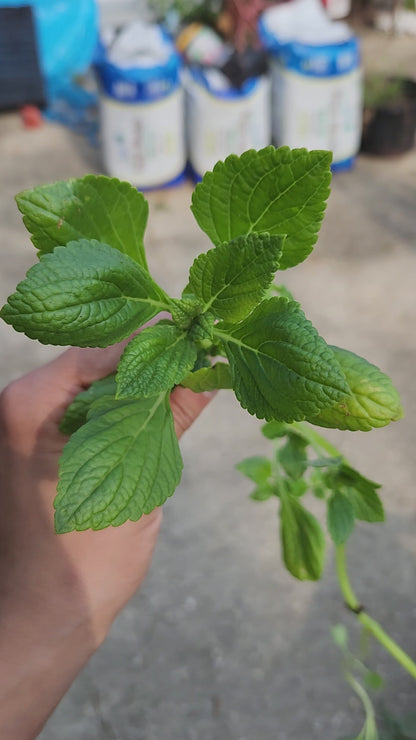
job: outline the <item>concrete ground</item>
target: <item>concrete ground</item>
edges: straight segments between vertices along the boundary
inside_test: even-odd
[[[263,452],[267,446],[259,434],[259,423],[242,411],[229,392],[222,392],[182,441],[185,468],[182,483],[166,507],[163,528],[148,580],[117,620],[107,641],[75,682],[40,736],[41,740],[301,740],[332,740],[358,732],[362,719],[362,709],[343,680],[339,656],[329,637],[330,625],[343,621],[356,636],[354,617],[345,611],[335,581],[331,546],[323,580],[317,584],[296,582],[283,568],[278,547],[276,503],[256,504],[248,499],[250,485],[233,468],[244,456]],[[326,340],[362,354],[390,374],[401,394],[406,414],[404,420],[370,434],[328,433],[364,474],[382,483],[387,519],[385,525],[357,525],[349,550],[350,573],[356,590],[368,609],[411,654],[416,655],[415,543],[416,417],[415,369],[416,199],[416,154],[416,150],[401,158],[384,160],[360,157],[353,172],[336,175],[321,236],[313,255],[302,265],[282,276]],[[0,155],[2,183],[0,198],[1,250],[0,299],[2,304],[36,257],[12,200],[15,192],[35,184],[101,170],[98,153],[64,129],[49,125],[34,131],[23,131],[15,115],[0,117]],[[179,189],[149,194],[151,212],[146,242],[151,269],[161,282],[177,295],[185,283],[188,266],[207,243],[188,210],[192,188],[188,183]],[[0,385],[55,356],[59,350],[36,344],[1,324]],[[386,676],[385,702],[394,712],[409,711],[416,703],[415,683],[391,658],[375,646],[370,664]],[[386,49],[392,50],[390,63],[411,64],[406,40],[371,37],[367,50],[386,61]]]

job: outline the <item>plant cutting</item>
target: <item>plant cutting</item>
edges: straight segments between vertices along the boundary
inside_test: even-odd
[[[226,158],[205,175],[193,194],[192,211],[200,227],[210,238],[214,246],[194,260],[181,297],[171,296],[149,275],[144,246],[148,207],[145,197],[127,183],[94,174],[21,192],[16,201],[40,258],[1,309],[0,316],[15,329],[45,344],[104,347],[130,337],[115,374],[95,382],[75,398],[62,419],[61,430],[70,437],[61,459],[55,509],[56,533],[117,526],[150,512],[172,495],[181,478],[182,462],[168,397],[177,384],[198,392],[220,388],[232,389],[244,410],[267,423],[263,431],[279,448],[273,459],[249,459],[239,468],[257,483],[253,499],[279,498],[284,562],[295,578],[316,580],[321,577],[325,547],[322,529],[301,500],[308,489],[327,502],[329,531],[337,547],[339,583],[348,606],[375,636],[412,672],[416,668],[364,612],[349,585],[343,548],[356,520],[381,521],[383,511],[376,484],[360,474],[313,428],[317,426],[353,431],[382,427],[403,416],[399,397],[389,377],[365,359],[345,349],[328,345],[286,289],[274,287],[275,272],[296,266],[306,259],[315,245],[329,193],[331,156],[329,152],[270,147]],[[136,333],[147,321],[160,319]]]
[[[399,397],[388,377],[361,357],[328,345],[305,316],[296,300],[268,293],[276,272],[301,263],[314,248],[329,192],[331,155],[327,152],[268,147],[258,152],[251,150],[239,157],[232,155],[215,166],[195,189],[191,207],[198,224],[213,241],[213,248],[197,257],[190,269],[189,280],[180,298],[169,296],[150,276],[143,245],[148,209],[145,197],[125,182],[94,175],[24,191],[16,199],[40,258],[1,310],[0,316],[17,330],[46,344],[104,347],[124,339],[162,311],[172,315],[143,330],[128,343],[115,376],[96,382],[73,402],[62,421],[62,430],[71,436],[61,459],[55,522],[57,533],[119,525],[129,519],[135,520],[165,502],[180,482],[182,463],[169,405],[169,393],[178,383],[197,392],[217,388],[232,388],[243,408],[260,419],[287,423],[304,421],[346,429],[367,429],[384,425],[402,415]]]
[[[270,421],[261,428],[266,439],[272,442],[274,448],[271,456],[255,456],[247,458],[237,465],[237,469],[256,485],[250,497],[255,501],[279,501],[280,538],[283,561],[288,571],[299,580],[319,580],[322,576],[326,546],[325,536],[321,525],[306,504],[309,494],[320,500],[324,508],[327,530],[335,549],[336,572],[339,586],[345,605],[356,618],[361,627],[361,642],[367,646],[369,636],[376,640],[416,681],[416,664],[369,613],[357,597],[350,580],[347,567],[346,544],[357,522],[384,522],[384,509],[379,493],[380,485],[364,476],[350,464],[339,450],[311,426],[304,422],[285,423]],[[346,629],[342,624],[333,628],[333,639],[344,654],[343,672],[346,680],[361,702],[365,713],[365,724],[355,740],[379,740],[375,710],[367,689],[381,688],[383,682],[380,676],[366,667],[361,657],[356,656],[348,649]],[[321,426],[325,426],[325,412],[320,419]]]

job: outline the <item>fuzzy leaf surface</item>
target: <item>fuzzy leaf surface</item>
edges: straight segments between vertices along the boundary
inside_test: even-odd
[[[164,324],[148,327],[132,339],[125,349],[118,366],[117,375],[117,398],[144,398],[173,389],[194,366],[197,356],[196,346],[187,337],[186,332],[171,324]]]
[[[173,322],[180,328],[184,329],[188,329],[192,323],[192,320],[198,316],[202,312],[202,307],[197,297],[192,294],[188,294],[185,289],[183,297],[180,299],[171,298],[170,301],[171,305],[170,310]]]
[[[244,320],[236,325],[220,325],[215,329],[224,345],[230,365],[235,393],[243,408],[260,418],[289,422],[298,421],[315,414],[311,409],[322,409],[342,400],[349,391],[342,372],[332,352],[296,303],[283,298],[272,298],[263,302]]]
[[[196,258],[190,270],[189,284],[186,290],[194,295],[200,300],[204,311],[211,310],[218,318],[237,323],[250,313],[264,296],[271,284],[278,266],[278,261],[282,252],[284,237],[265,234],[250,234],[246,236],[241,236],[227,243],[223,243]]]
[[[60,430],[63,434],[70,435],[74,433],[79,427],[86,423],[89,410],[92,404],[97,400],[105,396],[115,397],[116,389],[116,384],[115,375],[112,374],[104,378],[94,381],[88,389],[79,393],[68,407],[60,424]]]
[[[92,404],[87,423],[72,435],[64,450],[60,463],[60,476],[55,503],[55,526],[57,533],[89,529],[99,530],[109,526],[119,526],[127,520],[136,521],[144,514],[163,504],[173,493],[181,478],[182,462],[167,393],[147,399],[119,401],[105,397]]]
[[[83,238],[94,239],[107,244],[127,255],[147,270],[143,241],[148,215],[148,204],[143,195],[128,183],[104,176],[88,175],[82,178],[61,181],[23,191],[15,197],[26,227],[31,234],[33,243],[41,253],[52,252],[56,246],[63,246],[72,241],[77,241]]]
[[[181,385],[197,393],[219,389],[232,389],[232,382],[230,368],[226,363],[219,362],[211,367],[203,367],[191,373],[181,380]]]
[[[333,541],[336,545],[340,545],[346,542],[350,535],[354,527],[355,516],[353,504],[349,498],[342,492],[336,491],[330,497],[327,504],[327,524],[329,533]]]
[[[303,261],[313,249],[323,217],[331,179],[330,167],[332,156],[330,152],[287,148],[269,146],[259,151],[250,150],[239,156],[231,155],[223,162],[218,162],[212,172],[206,173],[201,183],[197,185],[192,198],[192,210],[199,225],[217,246],[244,234],[267,232],[271,234],[287,234],[279,267],[283,269],[293,266]]]
[[[81,240],[55,249],[53,253],[44,255],[28,272],[26,279],[18,285],[16,291],[1,310],[0,317],[17,330],[45,344],[104,347],[126,338],[137,328],[168,306],[164,295],[145,270],[127,256],[107,245],[96,241]]]
[[[372,429],[385,426],[403,417],[403,412],[399,395],[390,378],[377,367],[361,357],[347,350],[332,346],[331,348],[343,371],[351,393],[346,399],[330,408],[322,410],[316,417],[308,418],[309,422],[323,427],[354,431],[368,431]]]
[[[303,507],[298,498],[284,494],[281,498],[280,517],[280,529],[284,563],[291,574],[300,580],[319,580],[322,573],[325,555],[325,538],[321,527],[315,517]]]

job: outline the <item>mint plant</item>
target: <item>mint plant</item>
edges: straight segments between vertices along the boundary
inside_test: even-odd
[[[322,526],[307,506],[308,495],[322,501],[328,534],[335,548],[336,571],[340,590],[346,606],[355,616],[362,628],[362,643],[366,643],[369,636],[377,640],[412,677],[416,680],[416,663],[387,633],[358,600],[349,579],[346,560],[346,544],[357,521],[375,523],[384,521],[384,509],[379,493],[380,485],[364,476],[349,463],[340,451],[306,422],[285,423],[278,421],[270,421],[262,427],[263,436],[273,444],[271,456],[252,456],[237,464],[237,469],[256,485],[250,496],[255,501],[275,500],[279,502],[280,533],[282,557],[287,570],[299,580],[317,580],[321,578],[325,559],[326,539]],[[333,630],[333,638],[343,654],[343,670],[345,679],[361,701],[365,714],[365,722],[358,736],[349,740],[380,740],[374,707],[367,688],[382,688],[382,678],[367,668],[361,657],[356,656],[348,649],[346,628],[338,624]],[[373,365],[359,383],[354,371],[363,361],[342,349],[340,356],[347,359],[343,366],[353,370],[348,376],[350,387],[355,389],[355,400],[348,399],[345,406],[353,412],[343,421],[336,410],[332,415],[322,411],[318,421],[324,427],[332,419],[338,419],[340,429],[368,429],[367,423],[370,416],[374,426],[378,415],[376,407],[366,394],[360,399],[362,389],[374,378],[375,382],[379,372]],[[395,395],[385,375],[378,381],[386,392],[387,407]],[[319,423],[315,416],[311,423]]]
[[[305,505],[306,494],[310,493],[321,501],[325,507],[327,530],[341,558],[342,549],[353,531],[356,521],[377,522],[384,521],[383,505],[378,493],[379,484],[365,477],[349,464],[340,451],[305,422],[285,423],[272,421],[262,427],[262,434],[275,445],[271,458],[259,456],[249,457],[237,465],[237,469],[257,485],[250,497],[257,501],[264,501],[276,496],[279,501],[280,532],[284,564],[291,574],[301,580],[319,580],[322,574],[325,557],[325,537],[322,527]],[[351,608],[355,610],[358,606],[355,599],[349,599]]]
[[[217,388],[232,388],[242,407],[260,419],[285,425],[309,420],[312,424],[354,430],[383,426],[403,415],[399,398],[389,378],[369,362],[345,350],[329,346],[305,316],[298,303],[286,295],[270,295],[276,271],[295,266],[306,258],[315,244],[329,194],[331,153],[269,147],[220,161],[195,189],[191,207],[198,224],[213,242],[213,248],[197,257],[190,269],[188,282],[180,298],[169,296],[149,275],[143,243],[149,207],[143,196],[127,183],[94,175],[27,190],[17,196],[17,204],[39,254],[39,262],[32,267],[0,312],[2,319],[27,336],[46,344],[104,347],[124,339],[162,312],[170,314],[130,339],[114,376],[98,381],[74,400],[62,422],[62,430],[71,436],[62,454],[54,524],[58,533],[117,526],[129,519],[136,520],[164,503],[180,482],[182,463],[169,402],[170,392],[178,383],[197,392]],[[298,431],[291,433],[286,449],[286,470],[293,468],[281,500],[286,537],[285,562],[298,577],[319,577],[322,569],[322,535],[300,502],[307,437]],[[352,518],[368,508],[376,495],[368,482],[362,482],[366,492],[351,502],[345,492],[351,471],[345,466],[328,470],[328,479],[333,478],[333,527],[341,537],[350,527]],[[266,495],[268,479],[257,494]]]

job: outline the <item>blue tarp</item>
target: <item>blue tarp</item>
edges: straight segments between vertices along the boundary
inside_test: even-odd
[[[98,30],[98,10],[95,0],[0,0],[0,6],[15,6],[29,5],[33,7],[38,38],[41,69],[50,92],[58,88],[67,81],[75,74],[85,71],[92,61],[97,44]]]

